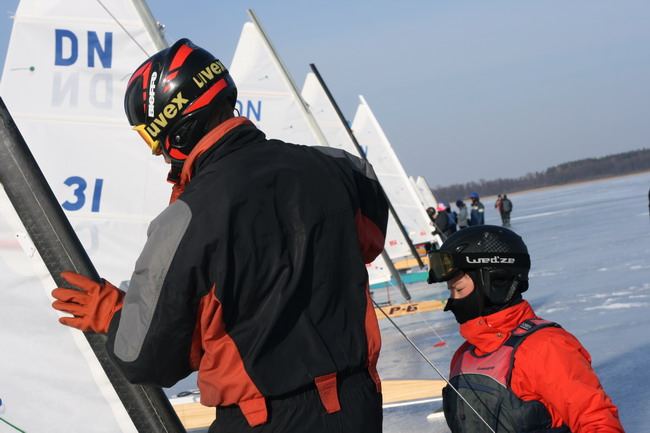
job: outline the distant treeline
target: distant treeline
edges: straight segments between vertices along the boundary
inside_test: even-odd
[[[438,201],[453,203],[459,199],[467,199],[472,192],[476,192],[480,196],[490,196],[504,193],[508,194],[526,190],[552,186],[559,186],[577,182],[593,180],[641,172],[650,171],[650,149],[643,149],[597,158],[589,158],[565,163],[549,168],[542,172],[529,173],[522,177],[513,179],[499,179],[487,181],[482,179],[477,182],[471,182],[464,184],[456,184],[449,186],[437,186],[431,190]]]

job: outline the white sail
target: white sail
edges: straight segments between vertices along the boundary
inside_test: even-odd
[[[248,117],[270,139],[279,139],[287,142],[308,145],[328,145],[311,114],[299,94],[293,81],[253,13],[249,9],[249,14],[254,21],[245,23],[229,71],[235,82],[238,90],[237,108],[241,115]]]
[[[425,199],[422,193],[422,192],[418,187],[415,180],[412,176],[408,177],[410,183],[417,195],[420,201],[423,206],[427,207],[425,204]]]
[[[419,175],[414,181],[415,187],[418,192],[419,192],[423,206],[426,208],[431,207],[437,207],[438,203],[434,195],[425,178]]]
[[[138,136],[127,123],[123,110],[124,90],[131,73],[149,56],[165,46],[146,5],[137,0],[114,0],[106,2],[110,15],[98,1],[76,0],[22,0],[16,12],[0,88],[0,93],[42,171],[99,273],[118,285],[130,276],[137,256],[145,240],[148,221],[168,204],[170,189],[165,181],[167,169],[162,161],[152,157]],[[37,252],[32,251],[29,240],[11,204],[3,192],[0,207],[0,268],[0,340],[2,344],[0,391],[0,417],[25,431],[70,432],[134,432],[135,428],[81,332],[58,324],[49,293],[55,286]],[[18,246],[17,239],[22,240],[28,253]]]
[[[414,245],[430,242],[434,240],[432,233],[433,229],[430,220],[391,145],[363,96],[360,96],[360,102],[352,124],[352,129],[359,143],[366,153],[367,158],[373,166],[378,177],[402,224],[407,231]]]

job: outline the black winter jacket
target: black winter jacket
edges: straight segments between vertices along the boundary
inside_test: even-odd
[[[147,243],[137,262],[122,310],[113,317],[106,346],[111,357],[130,381],[168,387],[197,369],[202,404],[209,406],[239,405],[251,425],[265,422],[264,398],[287,395],[313,384],[320,377],[368,368],[380,389],[376,366],[380,343],[377,321],[369,296],[366,267],[383,249],[388,211],[387,202],[370,165],[346,152],[329,148],[306,147],[268,139],[248,121],[235,117],[214,130],[195,147],[201,156],[185,163],[192,176],[181,195],[150,224]]]

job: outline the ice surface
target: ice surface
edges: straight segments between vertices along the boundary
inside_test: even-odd
[[[538,314],[548,320],[556,321],[576,336],[592,355],[592,364],[604,388],[618,407],[623,426],[629,432],[647,431],[646,411],[650,401],[650,380],[644,372],[650,371],[650,218],[648,211],[648,191],[650,187],[650,173],[509,195],[514,205],[511,221],[512,229],[522,236],[529,248],[532,264],[529,290],[524,294]],[[423,314],[428,321],[418,323],[416,318],[399,318],[395,321],[416,343],[436,366],[447,374],[452,352],[462,341],[452,314],[437,311]],[[382,378],[437,378],[436,372],[424,362],[414,349],[410,349],[396,331],[382,323],[384,344],[379,366]],[[385,433],[448,432],[443,418],[427,421],[426,416],[437,409],[440,403],[385,410]],[[421,285],[409,288],[414,299],[435,297],[438,287]],[[500,218],[494,207],[494,199],[484,200],[487,224],[500,224]],[[447,347],[431,347],[438,339],[429,329],[430,325],[448,342]]]

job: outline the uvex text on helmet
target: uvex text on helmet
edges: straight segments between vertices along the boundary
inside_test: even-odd
[[[210,53],[194,44],[187,39],[181,39],[172,46],[157,53],[142,64],[134,73],[128,83],[125,95],[125,111],[129,122],[140,134],[155,154],[164,153],[174,163],[181,165],[197,143],[207,133],[206,128],[213,117],[226,112],[232,113],[236,102],[237,92],[235,85],[223,64]]]

